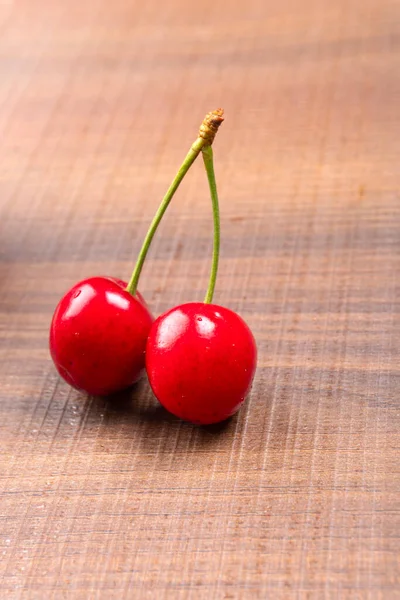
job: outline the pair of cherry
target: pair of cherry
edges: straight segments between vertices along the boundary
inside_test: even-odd
[[[212,142],[223,119],[223,111],[219,109],[206,115],[196,139],[165,196],[155,216],[144,241],[136,266],[129,283],[113,277],[93,277],[80,282],[67,292],[56,308],[50,328],[50,351],[59,374],[71,385],[92,395],[108,395],[126,388],[136,382],[146,367],[150,384],[156,397],[167,410],[184,420],[199,424],[210,424],[224,420],[236,412],[249,392],[255,371],[257,350],[252,333],[240,316],[226,308],[212,303],[218,268],[220,236],[218,199],[213,164]],[[210,187],[214,220],[214,246],[210,281],[205,301],[178,305],[154,320],[145,300],[137,290],[138,281],[147,253],[156,230],[179,184],[201,151]]]

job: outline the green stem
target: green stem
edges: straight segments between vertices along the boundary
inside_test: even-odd
[[[223,121],[223,109],[218,109],[206,114],[200,127],[198,136],[187,155],[169,188],[160,205],[146,235],[130,280],[126,289],[131,295],[135,295],[140,275],[150,246],[156,231],[176,191],[187,172],[199,154],[204,149],[204,159],[209,180],[214,209],[214,224],[219,219],[218,210],[218,201],[216,197],[216,193],[215,178],[213,169],[211,145],[214,139],[219,127]],[[212,295],[215,284],[216,272],[218,264],[219,238],[219,223],[218,225],[218,237],[214,234],[214,257],[213,260],[214,282],[210,289],[207,296]],[[216,199],[216,210],[215,207],[214,195]],[[215,256],[217,250],[217,256]]]
[[[175,177],[162,201],[153,219],[145,238],[136,263],[133,273],[126,289],[131,295],[135,295],[140,275],[151,243],[164,214],[181,182],[189,169],[199,154],[205,142],[205,139],[199,137],[194,143],[188,153]]]
[[[215,177],[213,159],[213,151],[211,145],[207,145],[202,148],[202,154],[208,180],[212,203],[214,233],[213,242],[213,251],[212,264],[208,288],[204,302],[207,303],[212,303],[218,270],[220,247],[220,223],[219,204]]]

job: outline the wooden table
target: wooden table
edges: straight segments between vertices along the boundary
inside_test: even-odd
[[[400,4],[395,0],[251,0],[226,3],[209,1],[3,0],[0,6],[0,113],[1,149],[0,172],[1,466],[0,597],[6,599],[321,599],[399,599],[399,425],[400,67]],[[48,355],[48,325],[57,300],[75,281],[97,273],[128,277],[151,217],[207,111],[222,105],[227,117],[214,144],[222,214],[222,256],[216,301],[240,312],[254,330],[259,349],[259,365],[251,397],[237,417],[221,427],[197,428],[183,423],[161,411],[145,382],[134,394],[112,402],[82,395],[60,380]],[[182,301],[202,299],[207,284],[211,247],[211,210],[206,180],[200,160],[182,184],[154,243],[140,286],[156,315]]]

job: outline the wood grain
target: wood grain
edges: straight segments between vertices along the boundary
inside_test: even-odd
[[[15,599],[110,599],[115,598],[200,599],[400,599],[399,426],[400,69],[400,4],[395,0],[251,0],[226,3],[211,2],[100,0],[4,0],[0,5],[0,331],[1,525],[0,598]],[[128,277],[148,224],[206,111],[222,105],[227,117],[214,145],[222,211],[222,255],[217,301],[239,311],[253,328],[259,345],[259,367],[250,399],[238,416],[222,427],[201,429],[179,422],[159,409],[145,382],[131,394],[109,402],[80,395],[58,379],[46,349],[49,321],[58,298],[77,279],[100,273]],[[210,263],[211,211],[202,165],[196,163],[173,203],[153,247],[140,286],[156,315],[178,302],[203,298]]]

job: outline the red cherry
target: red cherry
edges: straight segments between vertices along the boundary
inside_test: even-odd
[[[147,338],[152,324],[153,318],[140,294],[133,296],[125,290],[126,285],[125,281],[109,277],[92,277],[78,283],[68,291],[59,303],[53,316],[50,331],[50,349],[52,358],[59,373],[69,384],[92,395],[106,395],[124,389],[138,380],[145,366],[145,350]]]
[[[196,303],[188,303],[175,307],[157,319],[151,329],[146,348],[146,368],[151,386],[156,397],[165,408],[178,417],[197,424],[210,424],[225,420],[239,409],[250,389],[256,368],[257,352],[255,341],[251,331],[241,317],[229,309],[212,304]]]

